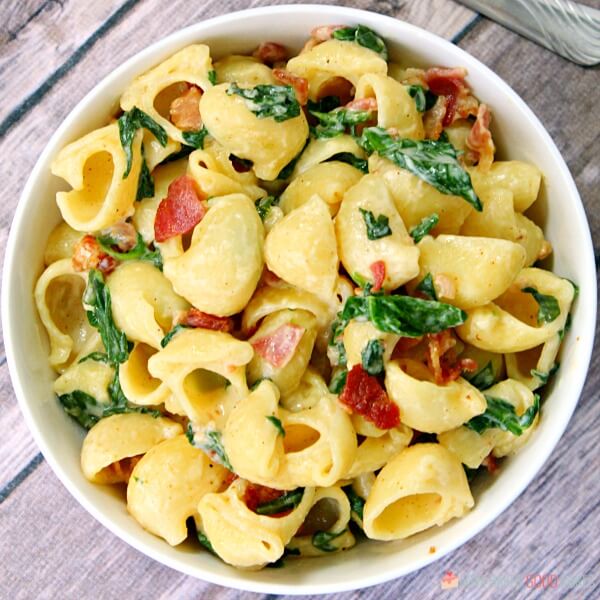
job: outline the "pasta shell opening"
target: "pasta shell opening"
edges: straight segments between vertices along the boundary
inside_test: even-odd
[[[81,222],[86,222],[91,220],[99,213],[102,208],[112,182],[114,171],[114,164],[112,155],[107,151],[102,151],[93,154],[88,158],[84,164],[83,171],[83,187],[81,190],[74,192],[75,195],[69,203],[71,212],[76,219]]]
[[[286,454],[288,454],[302,451],[314,445],[320,438],[320,432],[308,426],[299,424],[285,426],[284,450]]]
[[[380,531],[389,531],[399,538],[429,527],[435,523],[442,506],[442,497],[436,493],[421,493],[406,496],[399,499],[385,508],[383,512],[376,518],[373,525]]]

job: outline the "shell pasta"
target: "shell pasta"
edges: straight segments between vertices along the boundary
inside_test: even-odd
[[[528,211],[540,194],[544,176],[535,165],[496,156],[490,108],[473,94],[464,68],[417,68],[389,55],[385,40],[363,25],[324,25],[313,30],[301,50],[267,41],[247,55],[214,56],[202,42],[184,48],[140,76],[123,91],[115,118],[64,147],[52,162],[52,173],[64,181],[56,199],[63,220],[50,233],[34,297],[48,340],[48,362],[57,374],[53,390],[66,413],[87,432],[81,450],[81,470],[90,483],[125,486],[128,513],[146,530],[174,547],[189,539],[235,568],[259,569],[299,557],[320,557],[347,550],[365,540],[399,540],[461,517],[475,505],[469,482],[503,467],[501,461],[527,443],[543,415],[542,389],[555,373],[578,287],[548,268],[552,246]]]

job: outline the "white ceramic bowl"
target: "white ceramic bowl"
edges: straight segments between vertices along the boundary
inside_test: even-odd
[[[534,114],[508,85],[474,58],[447,41],[414,26],[381,15],[346,8],[307,5],[270,7],[240,12],[198,23],[158,42],[116,68],[81,101],[53,135],[29,177],[18,206],[9,239],[3,276],[2,311],[7,357],[14,388],[27,423],[50,466],[78,502],[113,533],[143,553],[175,569],[210,582],[251,591],[295,594],[324,593],[355,589],[387,581],[420,568],[457,548],[494,520],[520,494],[544,464],[565,429],[581,392],[592,351],[596,306],[595,266],[590,235],[583,207],[570,174],[555,145]],[[388,41],[392,56],[406,64],[466,66],[474,93],[493,108],[495,137],[502,157],[534,162],[545,174],[544,191],[538,203],[545,231],[554,246],[553,271],[577,282],[581,289],[573,317],[572,329],[565,339],[560,371],[545,401],[539,428],[519,454],[505,461],[498,478],[475,485],[476,507],[466,516],[403,541],[388,543],[362,543],[345,553],[314,560],[289,561],[284,569],[245,572],[232,569],[204,551],[173,547],[143,530],[128,514],[123,500],[107,488],[86,482],[78,464],[83,431],[64,413],[52,393],[53,374],[48,365],[48,344],[37,318],[33,300],[33,288],[42,266],[43,251],[50,230],[60,219],[54,196],[62,183],[49,172],[52,158],[66,144],[104,123],[129,81],[189,43],[207,42],[215,55],[250,51],[261,41],[274,39],[298,49],[313,26],[328,23],[362,23],[374,29]],[[435,546],[438,552],[430,554],[429,547]]]

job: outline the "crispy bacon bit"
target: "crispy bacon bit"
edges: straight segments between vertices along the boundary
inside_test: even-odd
[[[372,289],[373,292],[377,292],[381,290],[386,276],[386,267],[385,262],[380,260],[375,262],[371,264],[369,268],[373,276],[374,283]]]
[[[359,99],[355,99],[346,104],[345,107],[346,109],[360,111],[377,111],[377,102],[376,98],[361,98]]]
[[[262,274],[257,287],[269,286],[272,287],[284,287],[288,285],[274,273],[265,267]]]
[[[317,95],[317,100],[325,97],[332,96],[339,98],[341,106],[345,105],[352,101],[355,93],[355,89],[352,83],[348,80],[342,77],[337,76],[329,79],[320,86]]]
[[[475,153],[478,161],[479,166],[483,171],[488,171],[494,159],[495,147],[489,127],[491,116],[488,106],[481,103],[478,110],[476,120],[466,140],[467,147]]]
[[[77,243],[74,248],[72,259],[72,264],[75,271],[81,272],[88,271],[92,269],[98,269],[105,275],[109,274],[118,266],[118,261],[101,250],[99,243],[94,236],[88,234],[82,237]]]
[[[498,462],[494,456],[490,453],[482,462],[482,465],[486,467],[487,471],[491,474],[494,474],[499,468]]]
[[[446,96],[439,96],[436,101],[433,107],[424,114],[423,122],[425,133],[425,137],[428,139],[438,140],[443,130],[443,123],[446,113]]]
[[[412,338],[410,337],[401,337],[396,344],[393,350],[392,355],[392,359],[396,359],[401,357],[407,352],[421,343],[423,337]]]
[[[456,344],[456,339],[453,333],[449,329],[435,334],[427,334],[426,337],[428,345],[427,350],[427,365],[434,376],[434,380],[437,385],[445,385],[457,379],[463,371],[472,372],[476,371],[478,367],[476,362],[472,359],[457,359],[454,352],[451,352]]]
[[[230,333],[233,329],[233,319],[229,317],[220,317],[203,312],[195,308],[191,308],[178,319],[178,324],[185,325],[194,328],[198,328],[209,329],[215,331],[220,331]]]
[[[476,115],[479,104],[476,98],[471,94],[470,89],[465,80],[467,72],[463,67],[449,68],[434,67],[427,70],[424,75],[425,82],[431,91],[438,96],[436,104],[432,109],[434,118],[430,118],[431,123],[427,127],[427,115],[426,119],[426,133],[436,135],[433,139],[438,139],[443,127],[449,126],[457,118],[465,118],[470,115]],[[438,125],[442,109],[442,103],[444,107],[443,117]]]
[[[135,228],[132,224],[125,221],[121,221],[101,231],[101,236],[108,236],[115,241],[115,245],[120,252],[127,252],[135,246],[137,242],[137,232]]]
[[[456,294],[456,288],[454,280],[447,275],[443,273],[437,273],[433,278],[434,286],[437,293],[438,297],[443,298],[450,299],[454,299]]]
[[[175,236],[190,232],[202,219],[208,210],[203,202],[204,195],[198,191],[194,180],[188,176],[184,175],[176,179],[169,185],[167,197],[159,204],[154,223],[155,238],[156,242],[163,242]]]
[[[279,81],[287,85],[291,85],[294,89],[299,104],[303,106],[307,104],[308,98],[308,79],[301,77],[299,77],[284,69],[275,68],[272,72],[274,77]]]
[[[396,404],[391,401],[377,378],[367,373],[359,363],[348,372],[346,383],[339,397],[341,403],[353,412],[361,415],[381,429],[389,429],[399,425],[399,410]]]
[[[171,122],[179,129],[185,131],[197,131],[202,127],[202,123],[200,114],[199,103],[202,93],[200,89],[196,86],[191,86],[184,94],[172,101],[169,111]]]
[[[333,32],[337,30],[346,28],[346,25],[324,25],[322,26],[318,26],[312,29],[310,33],[312,39],[318,42],[323,42],[328,40],[332,38]]]
[[[223,480],[219,489],[219,493],[220,492],[224,491],[230,487],[230,486],[238,477],[236,474],[230,471],[227,471],[227,473]]]
[[[109,479],[111,484],[120,482],[127,483],[131,476],[133,469],[144,455],[138,455],[131,457],[127,457],[113,463],[104,469],[103,475]]]
[[[291,359],[300,341],[306,330],[303,327],[289,323],[281,326],[269,334],[251,342],[254,349],[259,355],[276,368],[282,368],[286,366]]]
[[[287,61],[288,56],[286,48],[282,45],[274,42],[262,42],[253,53],[253,56],[269,66],[273,66],[274,64]]]
[[[248,482],[247,486],[244,493],[244,501],[246,505],[251,511],[256,512],[257,507],[277,499],[284,495],[286,491],[273,489],[265,486]],[[271,517],[284,517],[292,511],[288,509],[279,513],[268,515]]]

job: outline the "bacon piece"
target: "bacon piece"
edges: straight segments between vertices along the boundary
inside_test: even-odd
[[[454,299],[456,294],[456,288],[454,280],[447,275],[443,273],[437,273],[433,278],[434,286],[438,296],[441,298]]]
[[[127,483],[131,476],[133,470],[137,463],[142,459],[143,455],[135,455],[137,456],[127,457],[113,463],[103,470],[103,476],[107,478],[110,483],[121,483],[119,482]]]
[[[202,123],[200,114],[199,103],[202,92],[197,86],[191,86],[184,94],[174,99],[171,104],[169,110],[171,122],[178,128],[185,131],[197,131],[202,127]]]
[[[401,337],[396,344],[392,352],[392,359],[396,359],[401,357],[407,352],[421,343],[423,336],[415,338],[407,337]]]
[[[386,276],[386,267],[385,262],[380,260],[375,262],[371,264],[369,268],[373,276],[374,284],[372,288],[372,292],[377,292],[381,290]]]
[[[428,139],[438,140],[443,130],[443,123],[446,113],[446,96],[439,96],[432,108],[425,112],[423,120],[425,136]]]
[[[127,252],[137,245],[137,232],[135,228],[132,224],[125,221],[121,221],[101,231],[101,236],[109,236],[114,242],[114,244],[120,252]]]
[[[391,401],[377,378],[367,373],[359,363],[348,372],[346,383],[339,397],[340,402],[354,413],[360,414],[381,429],[389,429],[399,425],[400,418],[398,406]]]
[[[308,98],[308,79],[301,77],[299,77],[284,69],[277,68],[272,70],[273,76],[279,81],[287,85],[291,85],[294,89],[299,104],[303,106],[307,104]]]
[[[346,104],[344,108],[351,110],[362,111],[377,111],[377,102],[376,98],[361,98],[359,99],[355,99]]]
[[[277,368],[283,368],[291,359],[300,341],[306,330],[303,327],[289,323],[279,327],[271,333],[252,342],[251,343],[257,353],[273,366]]]
[[[230,471],[227,471],[227,473],[224,478],[219,489],[219,492],[222,492],[229,488],[229,487],[238,477],[236,474]]]
[[[486,467],[487,471],[491,474],[494,474],[499,468],[496,458],[490,453],[482,462],[482,465]]]
[[[204,195],[198,193],[194,180],[188,176],[184,175],[174,180],[169,186],[167,196],[158,206],[154,224],[155,238],[156,242],[163,242],[175,236],[189,232],[201,221],[207,211],[205,204],[202,202]]]
[[[81,272],[88,271],[92,269],[98,269],[105,275],[109,274],[118,266],[118,261],[104,252],[102,250],[97,240],[94,236],[88,234],[82,237],[75,246],[72,257],[72,264],[75,271]]]
[[[476,362],[472,359],[461,359],[457,360],[453,352],[450,352],[456,344],[456,339],[452,332],[448,329],[438,333],[426,335],[428,345],[426,362],[434,377],[434,380],[437,385],[445,385],[457,379],[463,371],[473,372],[477,370],[478,366]]]
[[[328,40],[332,38],[334,30],[344,29],[348,26],[344,25],[324,25],[322,26],[318,26],[312,29],[310,35],[312,39],[318,42],[323,42]]]
[[[256,508],[268,502],[274,501],[282,496],[287,492],[279,490],[248,482],[248,483],[244,492],[244,501],[246,505],[251,511],[256,512]],[[287,509],[279,513],[269,515],[269,517],[279,518],[288,515],[293,509]]]
[[[253,56],[269,66],[272,66],[277,63],[287,61],[288,56],[286,48],[282,45],[274,42],[263,42],[257,47],[253,53]]]
[[[233,320],[229,317],[220,317],[203,312],[195,308],[191,308],[178,320],[178,324],[186,325],[193,328],[198,328],[209,329],[215,331],[220,331],[230,333],[233,329]]]
[[[480,104],[477,113],[476,119],[466,140],[466,146],[476,154],[480,168],[485,171],[489,170],[494,159],[495,147],[489,127],[491,116],[488,106],[485,104]]]

